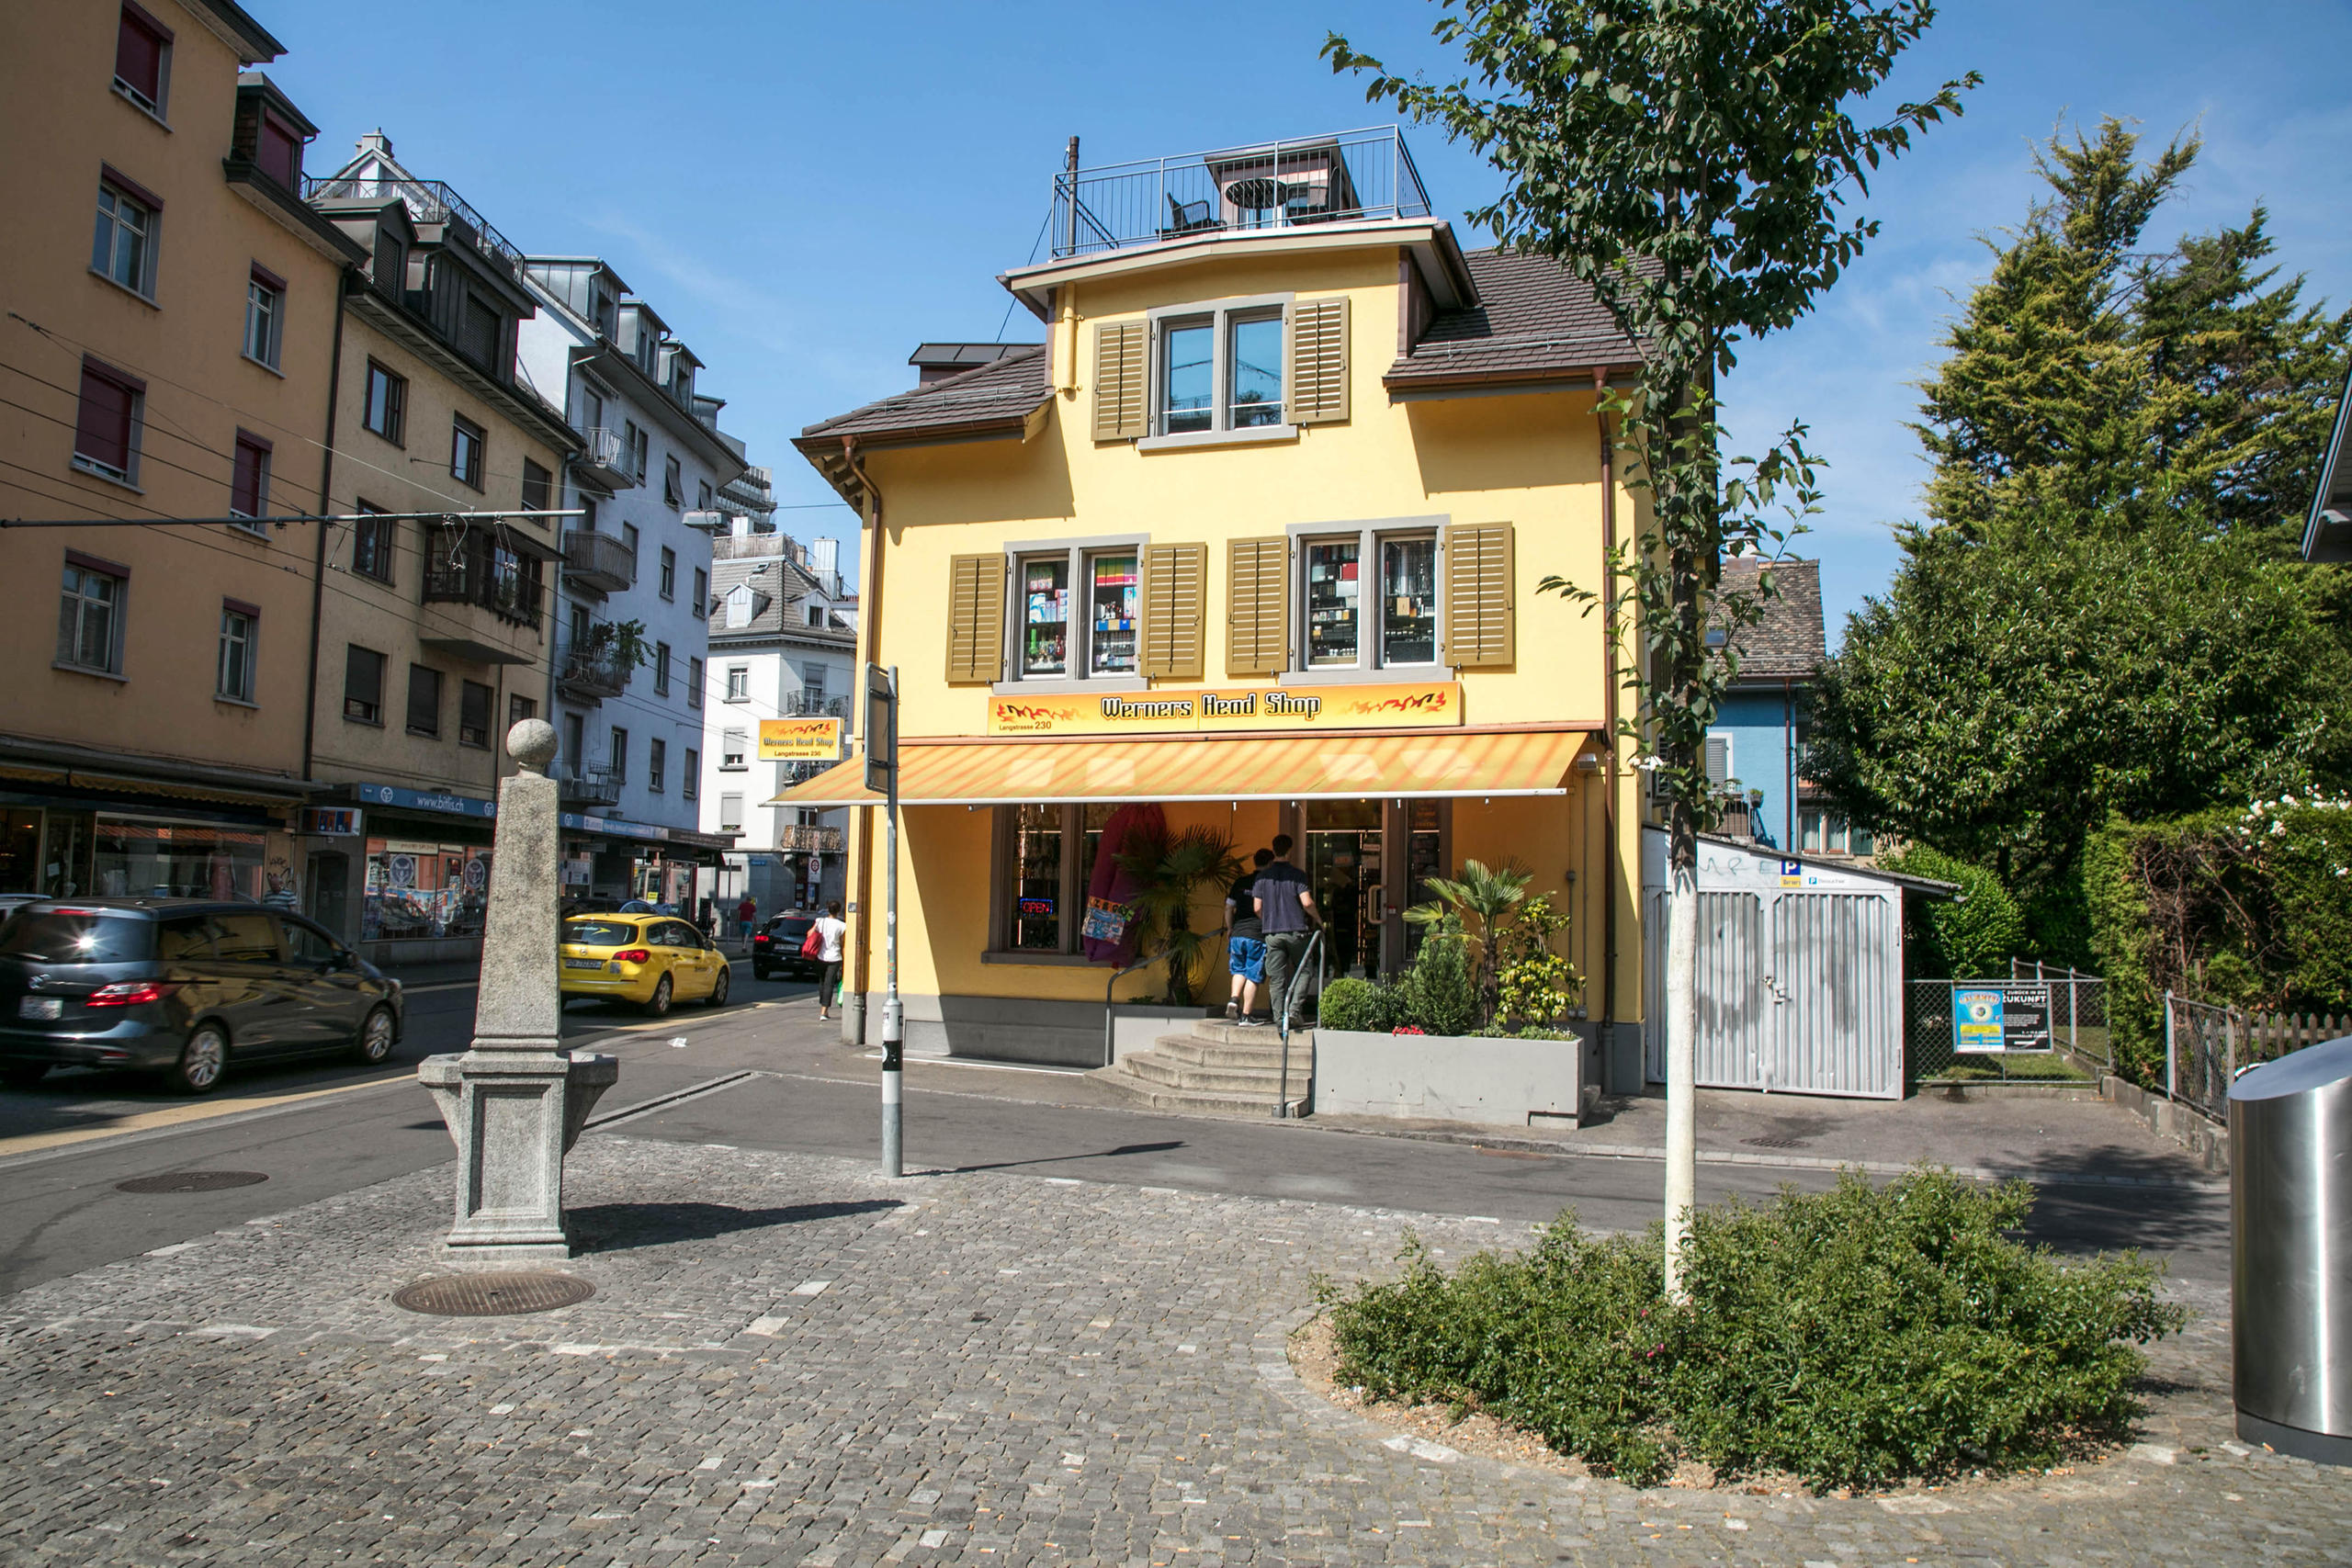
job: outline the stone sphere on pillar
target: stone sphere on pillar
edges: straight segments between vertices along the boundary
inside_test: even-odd
[[[539,718],[527,718],[517,722],[511,728],[506,739],[506,750],[522,768],[535,773],[544,773],[558,752],[558,735],[552,725]]]

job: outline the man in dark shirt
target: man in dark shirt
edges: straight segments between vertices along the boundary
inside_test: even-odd
[[[1259,875],[1273,858],[1272,851],[1262,848],[1254,852],[1252,867],[1242,874],[1228,889],[1226,906],[1231,992],[1226,1010],[1227,1019],[1253,1025],[1256,990],[1264,978],[1264,948],[1261,924],[1257,914],[1254,887]]]
[[[1272,840],[1272,861],[1261,873],[1253,890],[1254,903],[1262,927],[1272,1006],[1277,1027],[1302,1026],[1297,992],[1303,961],[1312,930],[1321,923],[1306,875],[1288,860],[1294,840],[1285,833]]]

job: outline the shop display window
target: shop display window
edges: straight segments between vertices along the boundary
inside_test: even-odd
[[[480,936],[484,929],[492,860],[490,848],[372,838],[368,840],[368,869],[363,898],[361,937],[368,941]]]
[[[1012,906],[1007,912],[1007,946],[1015,951],[1057,952],[1061,950],[1062,807],[1055,805],[1026,805],[1019,807],[1013,826]]]
[[[1023,618],[1021,670],[1023,676],[1056,675],[1067,673],[1069,612],[1069,561],[1065,556],[1026,559],[1022,568]]]
[[[271,889],[265,869],[266,831],[259,828],[244,829],[171,822],[130,821],[101,817],[94,826],[94,892],[105,897],[173,897],[261,900]]]
[[[1385,538],[1381,541],[1381,661],[1383,665],[1434,664],[1437,658],[1436,582],[1436,539],[1432,536]]]
[[[1095,674],[1134,674],[1137,669],[1138,557],[1133,553],[1095,555],[1090,561],[1090,603],[1089,670]]]
[[[1361,600],[1360,544],[1356,539],[1309,542],[1306,548],[1307,663],[1310,668],[1356,666],[1359,662],[1359,637]]]

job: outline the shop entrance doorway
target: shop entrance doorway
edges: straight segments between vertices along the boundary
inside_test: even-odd
[[[1430,799],[1307,802],[1301,808],[1302,866],[1325,920],[1325,973],[1331,976],[1393,975],[1408,964],[1422,941],[1423,929],[1404,920],[1403,910],[1431,898],[1428,879],[1447,873],[1448,802]]]

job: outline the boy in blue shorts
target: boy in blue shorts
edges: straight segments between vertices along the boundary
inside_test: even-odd
[[[1252,866],[1231,886],[1226,899],[1231,994],[1225,1012],[1227,1019],[1247,1026],[1255,1024],[1253,1016],[1257,987],[1263,981],[1265,952],[1261,920],[1257,912],[1254,887],[1261,872],[1275,857],[1269,848],[1256,851]]]

